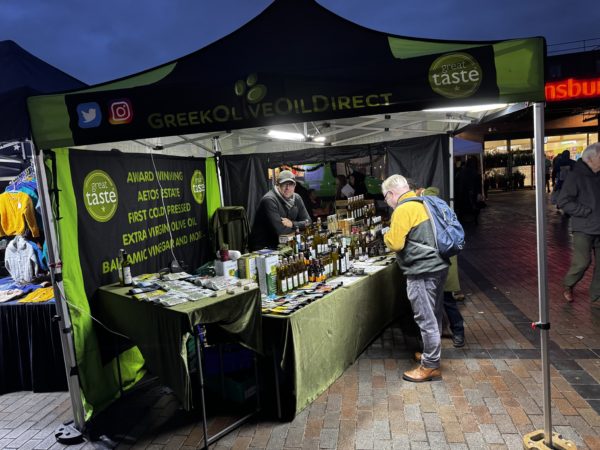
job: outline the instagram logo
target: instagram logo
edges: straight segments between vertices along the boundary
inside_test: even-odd
[[[110,103],[109,110],[109,122],[113,125],[126,124],[131,122],[133,118],[133,112],[132,108],[131,103],[128,99],[121,99],[119,100],[115,100]]]

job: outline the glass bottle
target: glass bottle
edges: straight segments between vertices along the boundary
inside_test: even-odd
[[[337,247],[333,246],[331,254],[332,262],[332,275],[337,277],[340,273],[340,262],[339,253]]]
[[[127,250],[121,249],[121,258],[122,286],[131,286],[133,283],[131,272],[131,264],[129,258],[129,256],[126,251]]]
[[[276,267],[276,291],[277,295],[283,295],[284,293],[282,284],[284,279],[282,272],[282,268],[281,259],[280,259]]]
[[[284,259],[284,263],[285,271],[287,282],[287,290],[290,291],[294,289],[293,278],[293,268],[289,262],[289,259],[285,258]]]
[[[279,295],[285,295],[291,288],[292,287],[288,284],[287,267],[285,260],[283,257],[280,261],[280,265],[281,287],[281,294]]]

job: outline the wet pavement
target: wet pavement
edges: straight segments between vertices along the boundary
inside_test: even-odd
[[[466,296],[460,307],[465,319],[467,346],[453,349],[451,340],[443,339],[442,381],[416,384],[401,380],[402,371],[413,367],[402,332],[398,327],[389,327],[334,384],[291,422],[281,423],[267,416],[258,417],[222,438],[211,449],[267,448],[272,449],[328,448],[351,449],[522,449],[522,435],[544,427],[540,335],[530,325],[539,318],[534,191],[492,192],[478,225],[466,224],[467,246],[458,259],[462,289]],[[553,430],[582,448],[599,449],[600,442],[600,305],[591,304],[587,290],[592,275],[590,270],[574,291],[575,301],[568,305],[562,297],[562,280],[570,261],[569,221],[548,204],[547,219],[547,256],[548,300],[551,324],[549,350],[551,369]],[[202,445],[202,427],[197,413],[185,413],[167,388],[150,383],[114,404],[94,422],[90,441],[68,448],[100,448],[191,449]],[[53,430],[71,417],[69,393],[42,393],[20,392],[0,396],[0,448],[64,448],[54,439]]]

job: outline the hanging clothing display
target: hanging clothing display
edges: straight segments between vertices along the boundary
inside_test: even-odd
[[[0,194],[0,236],[8,236],[24,234],[28,225],[33,237],[39,237],[40,234],[35,215],[35,209],[31,197],[24,192],[16,191],[8,191]]]
[[[21,236],[17,236],[7,246],[5,254],[5,266],[8,271],[15,282],[20,283],[29,283],[39,274],[39,267],[37,261],[37,257],[31,245]]]

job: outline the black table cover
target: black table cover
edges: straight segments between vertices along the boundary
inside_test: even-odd
[[[55,300],[41,303],[19,303],[15,301],[0,303],[0,394],[23,390],[39,392],[64,391],[68,390],[58,323],[51,320],[56,313],[56,307]]]

